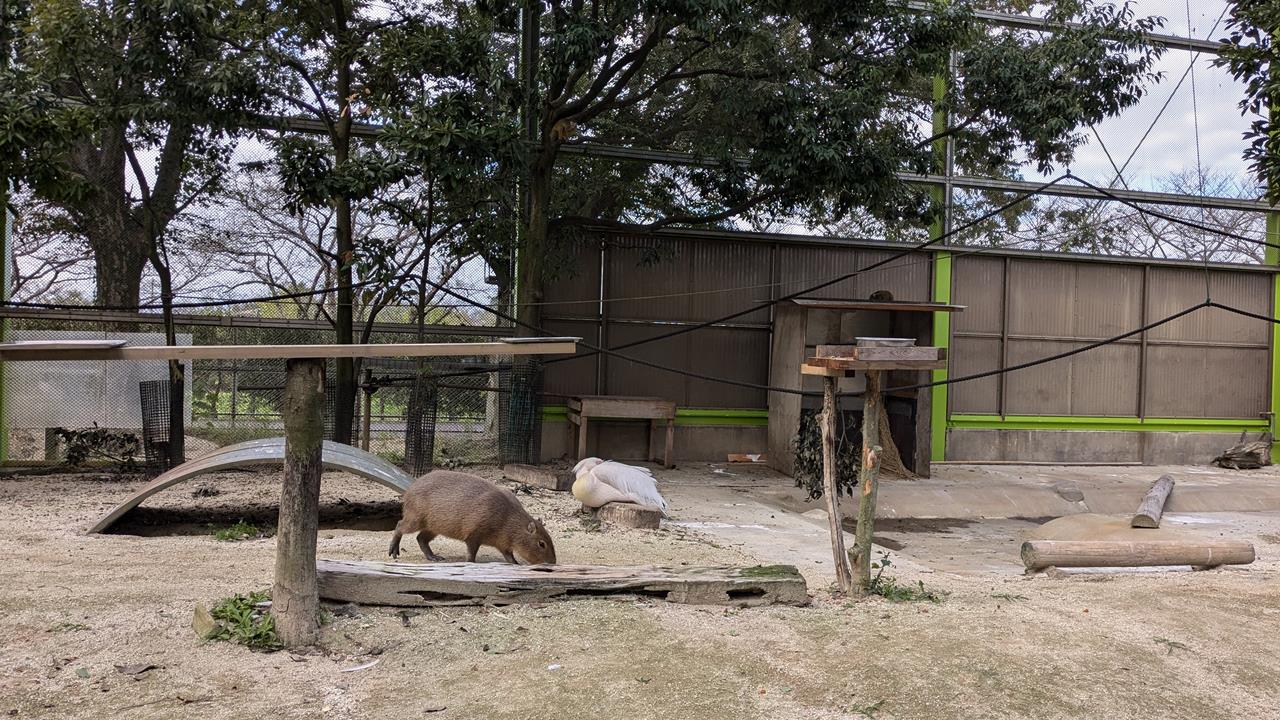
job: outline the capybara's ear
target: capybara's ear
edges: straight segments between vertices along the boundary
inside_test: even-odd
[[[531,521],[527,529],[528,533],[534,534],[536,533],[537,521]]]

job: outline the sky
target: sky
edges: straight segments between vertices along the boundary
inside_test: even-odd
[[[1136,106],[1096,127],[1102,143],[1088,131],[1089,144],[1079,150],[1071,170],[1092,182],[1107,183],[1116,176],[1103,149],[1104,144],[1119,165],[1124,163],[1150,125],[1155,124],[1125,172],[1125,179],[1134,189],[1165,190],[1164,181],[1172,173],[1197,170],[1197,134],[1199,165],[1206,174],[1227,173],[1247,178],[1248,172],[1242,153],[1246,144],[1242,137],[1252,121],[1242,116],[1237,106],[1245,91],[1226,70],[1212,67],[1213,56],[1171,49],[1157,62],[1163,77]],[[1217,40],[1226,37],[1225,19],[1213,30],[1226,5],[1225,0],[1136,0],[1133,4],[1136,14],[1166,18],[1161,33]],[[1174,93],[1176,85],[1190,65],[1194,70]],[[1035,177],[1034,169],[1027,171],[1028,178]],[[1169,106],[1160,114],[1166,100]]]

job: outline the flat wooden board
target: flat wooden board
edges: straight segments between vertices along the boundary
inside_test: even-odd
[[[832,300],[799,298],[789,301],[798,306],[811,309],[846,310],[852,311],[865,310],[915,312],[962,312],[967,306],[939,303],[900,301],[840,300]]]
[[[806,582],[794,566],[784,565],[746,567],[668,567],[646,566],[620,567],[581,565],[515,565],[503,563],[444,563],[418,564],[318,559],[317,565],[320,598],[340,602],[405,607],[455,605],[504,605],[593,597],[645,596],[678,603],[747,606],[774,604],[801,605],[808,603]]]
[[[110,339],[85,339],[83,340],[39,340],[17,341],[0,345],[1,348],[11,346],[24,349],[37,350],[71,350],[119,348],[126,345],[126,340]]]
[[[918,370],[941,369],[946,368],[946,360],[910,361],[897,361],[883,360],[869,361],[838,358],[824,358],[810,357],[801,368],[801,374],[834,377],[842,377],[847,376],[858,370]]]
[[[635,419],[674,419],[676,412],[676,406],[674,402],[660,398],[647,397],[599,396],[576,396],[569,399],[567,404],[570,413],[584,417]]]
[[[946,360],[946,348],[929,346],[875,346],[871,347],[851,345],[818,345],[815,352],[815,357],[821,358],[875,362],[880,361],[900,361],[909,362]]]
[[[12,361],[83,360],[142,360],[265,359],[363,357],[449,357],[483,355],[533,355],[574,354],[577,342],[569,341],[519,343],[497,342],[463,343],[407,343],[328,345],[255,345],[179,346],[88,347],[54,348],[40,347],[19,343],[0,343],[0,360]]]

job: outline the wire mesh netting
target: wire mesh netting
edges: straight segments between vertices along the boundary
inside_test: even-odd
[[[153,472],[173,467],[173,456],[170,444],[170,382],[166,380],[150,380],[139,383],[143,447],[146,467]]]
[[[500,372],[499,413],[502,423],[499,435],[501,442],[500,458],[503,463],[536,463],[540,457],[541,445],[543,404],[542,387],[543,374],[541,361],[534,357],[517,357],[510,368]]]

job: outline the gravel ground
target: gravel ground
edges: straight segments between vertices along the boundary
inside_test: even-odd
[[[231,643],[201,643],[190,628],[194,606],[270,585],[274,548],[269,529],[278,492],[278,473],[218,474],[160,493],[113,535],[85,536],[82,529],[144,481],[89,475],[0,479],[0,702],[0,717],[51,718],[653,718],[1280,718],[1280,659],[1273,641],[1280,629],[1280,534],[1259,524],[1258,561],[1248,567],[1191,573],[1016,577],[889,569],[899,582],[948,592],[942,603],[891,603],[878,597],[851,603],[811,579],[812,604],[803,608],[724,609],[638,601],[579,600],[531,607],[426,609],[406,621],[394,608],[362,608],[337,614],[325,628],[321,647],[301,653],[255,653]],[[593,531],[567,495],[536,491],[520,498],[551,530],[561,562],[613,564],[755,564],[757,559],[690,529]],[[339,474],[325,475],[320,557],[381,560],[399,505],[391,491]],[[268,529],[267,536],[240,542],[216,541],[211,530],[243,519]],[[464,557],[462,544],[437,540],[436,549],[451,560]],[[134,664],[157,666],[135,677],[116,669]],[[372,668],[342,672],[378,660]],[[486,548],[481,560],[499,559]]]

